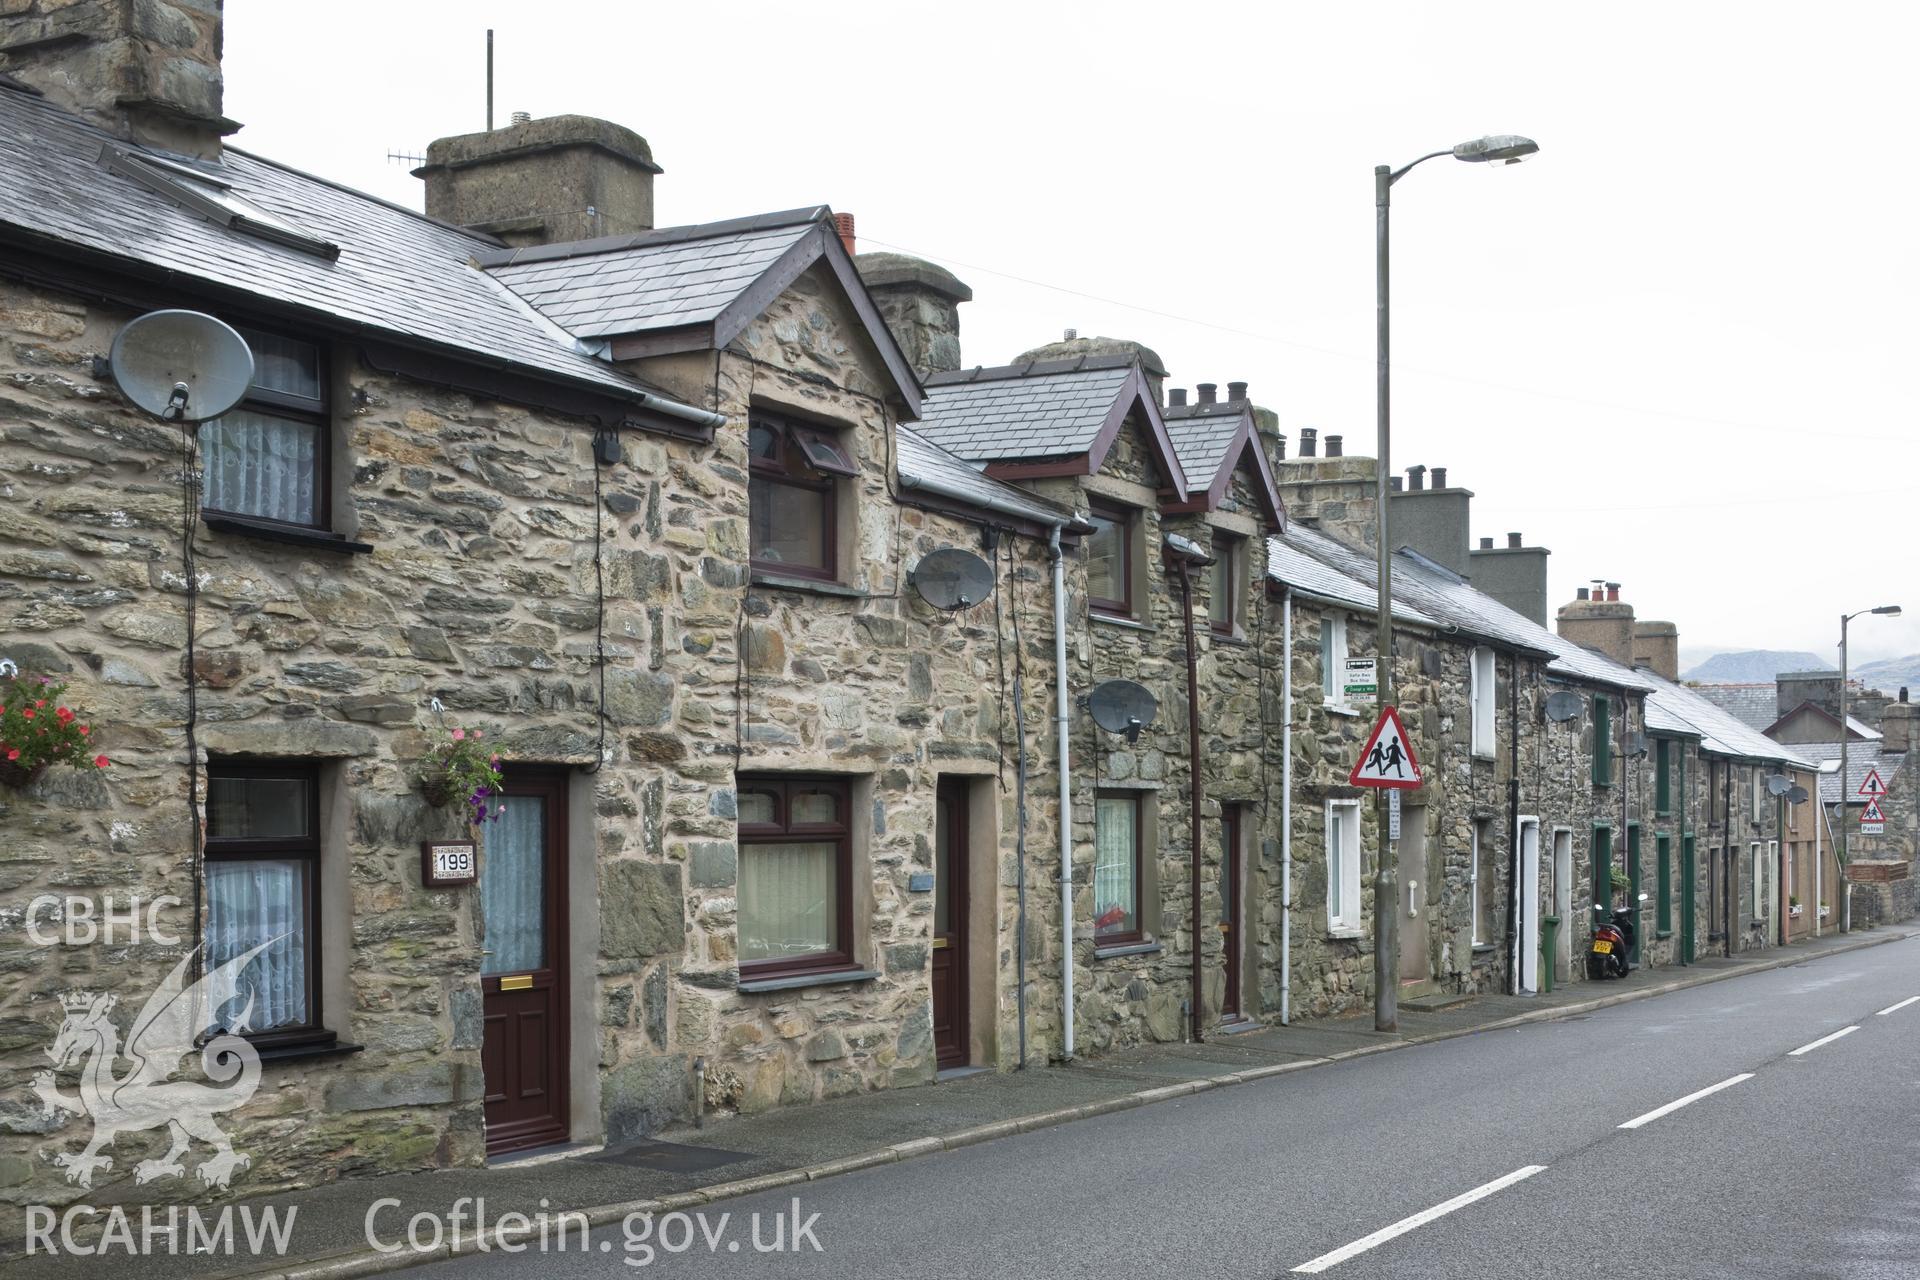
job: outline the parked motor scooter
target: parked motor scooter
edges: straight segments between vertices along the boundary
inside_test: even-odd
[[[1628,958],[1635,941],[1640,904],[1647,900],[1647,894],[1641,892],[1636,903],[1614,909],[1610,923],[1595,924],[1587,962],[1589,979],[1625,977],[1629,970]],[[1605,911],[1604,904],[1595,903],[1595,912]]]

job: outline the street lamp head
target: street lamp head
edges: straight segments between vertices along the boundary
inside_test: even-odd
[[[1871,612],[1877,615],[1897,617],[1901,615],[1902,610],[1900,605],[1889,605],[1874,608]]]
[[[1457,160],[1469,162],[1501,162],[1512,164],[1539,151],[1538,145],[1531,139],[1516,135],[1492,135],[1456,145],[1451,152]]]

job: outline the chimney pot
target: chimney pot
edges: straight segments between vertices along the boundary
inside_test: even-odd
[[[1187,403],[1187,390],[1183,388],[1171,388],[1169,392],[1169,404],[1174,407],[1184,407]]]
[[[1197,404],[1207,405],[1216,403],[1217,384],[1206,382],[1196,384]]]
[[[1494,539],[1490,536],[1482,536],[1479,543],[1480,549],[1492,549],[1494,545]]]
[[[515,126],[525,125],[531,123],[532,118],[530,113],[526,111],[513,111],[510,116],[510,125]]]
[[[834,226],[846,252],[850,257],[856,254],[855,216],[851,213],[834,213]]]
[[[1244,381],[1235,381],[1228,384],[1228,400],[1233,401],[1245,401],[1248,397],[1248,383]]]
[[[1576,592],[1576,599],[1579,601],[1587,601],[1589,598],[1589,589],[1585,587],[1579,587]]]
[[[1343,436],[1336,434],[1329,434],[1325,440],[1326,452],[1325,456],[1331,458],[1343,456]]]
[[[1432,488],[1437,489],[1447,488],[1447,469],[1443,467],[1437,467],[1432,469]]]
[[[1606,585],[1606,598],[1608,602],[1617,602],[1619,599],[1620,584],[1616,582],[1608,582]]]
[[[1395,475],[1389,478],[1389,489],[1390,493],[1398,493],[1402,491],[1403,487],[1402,477]]]
[[[1300,458],[1310,458],[1316,456],[1317,441],[1317,428],[1303,427],[1300,432],[1299,453]]]
[[[1077,340],[1077,328],[1066,328],[1063,333],[1063,341],[1072,341]]]
[[[1425,475],[1427,468],[1421,465],[1407,467],[1408,487],[1409,491],[1422,491],[1425,486]]]
[[[1521,549],[1523,544],[1522,541],[1522,534],[1516,531],[1507,533],[1507,545],[1509,549]]]
[[[1287,436],[1283,433],[1275,431],[1273,435],[1278,460],[1284,461],[1286,457]]]

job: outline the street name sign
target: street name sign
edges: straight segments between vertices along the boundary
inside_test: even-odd
[[[1858,795],[1877,797],[1886,795],[1888,789],[1876,767],[1870,767],[1867,774],[1858,790]]]
[[[1345,662],[1342,690],[1345,699],[1351,701],[1358,697],[1373,701],[1378,692],[1377,669],[1377,658],[1347,658]]]
[[[1860,822],[1860,830],[1863,835],[1884,835],[1885,817],[1876,797],[1868,800],[1861,813]]]
[[[1355,786],[1396,789],[1414,789],[1424,784],[1420,768],[1395,708],[1390,705],[1384,707],[1349,777],[1350,784]]]

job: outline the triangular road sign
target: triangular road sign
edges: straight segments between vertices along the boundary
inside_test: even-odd
[[[1876,767],[1870,767],[1857,793],[1864,796],[1882,796],[1887,794],[1888,789]]]
[[[1885,822],[1885,816],[1876,799],[1870,799],[1862,809],[1860,821],[1863,825],[1873,823],[1881,823]]]
[[[1385,706],[1348,778],[1351,784],[1365,787],[1411,789],[1420,787],[1423,783],[1419,765],[1394,706]]]

